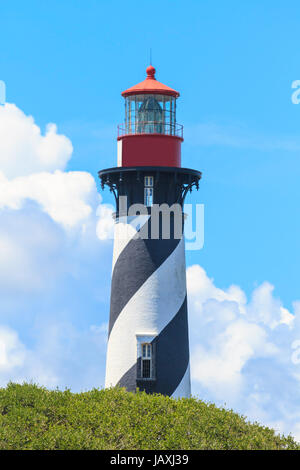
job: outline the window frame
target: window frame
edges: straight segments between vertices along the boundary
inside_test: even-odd
[[[147,207],[152,207],[153,205],[153,188],[147,187],[145,187],[144,190],[144,205]]]
[[[156,333],[150,333],[146,333],[136,334],[137,356],[137,373],[136,377],[137,381],[156,381],[156,348],[153,342],[156,337]],[[142,346],[145,344],[149,344],[151,347],[151,358],[145,357],[145,360],[151,360],[150,367],[150,377],[143,377],[143,366],[142,362],[143,358],[143,350]]]
[[[147,342],[148,343],[142,343],[141,346],[141,379],[151,379],[152,377],[152,366],[153,356],[152,352],[153,348],[151,343]],[[149,376],[144,376],[144,363],[149,360]],[[146,350],[146,355],[144,355],[144,347]]]
[[[150,207],[153,206],[154,202],[154,176],[148,175],[146,176],[144,176],[144,204],[146,207]]]

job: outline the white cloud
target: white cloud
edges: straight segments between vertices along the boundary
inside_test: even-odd
[[[204,269],[198,265],[187,268],[187,283],[189,298],[191,330],[191,335],[195,340],[196,344],[192,356],[192,367],[193,379],[197,381],[215,393],[218,398],[225,398],[240,393],[243,383],[242,371],[247,361],[258,355],[262,357],[276,353],[276,347],[268,342],[265,330],[259,325],[259,321],[254,322],[252,317],[256,315],[258,320],[261,312],[254,310],[270,300],[265,293],[269,294],[271,286],[263,292],[260,286],[254,291],[252,303],[248,304],[245,293],[237,286],[231,286],[225,290],[218,288],[214,285],[213,280],[208,278]]]
[[[24,363],[25,355],[25,348],[19,340],[17,333],[8,327],[0,326],[0,373],[6,372],[11,370]]]
[[[28,175],[42,171],[52,171],[58,169],[63,169],[70,158],[73,150],[71,142],[66,136],[57,134],[57,129],[55,124],[48,124],[45,135],[42,135],[41,130],[35,123],[32,116],[27,116],[14,104],[7,103],[3,106],[0,106],[0,168],[2,172],[6,177],[11,178]]]
[[[224,331],[213,337],[206,348],[199,345],[194,349],[192,361],[193,379],[199,382],[204,386],[211,390],[218,399],[228,400],[228,398],[233,399],[241,392],[244,385],[242,372],[244,367],[250,359],[258,356],[262,357],[271,355],[277,352],[277,348],[272,344],[268,343],[266,333],[259,325],[236,318],[230,322]]]
[[[113,223],[110,207],[102,205],[93,176],[87,172],[65,171],[65,167],[72,154],[72,144],[67,137],[57,134],[56,125],[49,125],[44,136],[32,117],[26,115],[14,105],[8,104],[0,108],[0,347],[0,384],[4,385],[10,380],[19,382],[32,380],[49,387],[70,387],[74,390],[102,385],[104,377],[106,329],[103,325],[107,312],[103,307],[103,291],[107,292],[109,288],[111,259],[110,244],[100,242],[108,237]]]
[[[92,176],[86,172],[64,172],[57,170],[53,173],[45,172],[37,173],[23,177],[19,177],[9,180],[0,172],[0,208],[8,208],[16,210],[21,209],[24,205],[27,199],[37,202],[46,213],[55,221],[61,224],[66,228],[71,228],[89,217],[92,212],[92,204],[101,199],[97,194],[95,182]]]
[[[97,192],[95,180],[90,173],[77,171],[63,171],[72,153],[72,144],[66,136],[57,134],[57,130],[54,124],[48,125],[44,136],[31,116],[27,116],[13,104],[7,103],[0,107],[0,210],[6,208],[19,211],[25,206],[28,200],[36,202],[56,223],[60,224],[66,229],[78,227],[85,231],[91,217],[95,219],[95,213],[98,220],[97,232],[101,241],[110,237],[113,224],[111,217],[111,212],[108,207],[100,205],[96,215],[96,209],[102,198]]]
[[[48,125],[44,137],[31,116],[27,116],[13,104],[7,103],[0,108],[0,210],[7,208],[20,211],[28,199],[34,201],[56,222],[67,228],[71,228],[81,223],[89,217],[100,200],[93,177],[88,172],[62,172],[72,153],[72,145],[69,139],[63,135],[58,135],[55,124]]]
[[[97,235],[100,240],[104,240],[113,239],[114,235],[114,221],[113,216],[114,208],[109,205],[102,204],[98,206],[96,214],[99,217],[96,229]]]
[[[218,289],[201,266],[195,265],[187,268],[191,354],[191,364],[193,391],[202,398],[230,407],[242,413],[252,420],[257,420],[266,425],[272,426],[278,431],[286,433],[295,432],[296,437],[300,440],[300,415],[298,411],[300,398],[300,361],[293,361],[293,357],[299,357],[300,323],[300,302],[293,302],[294,313],[290,312],[274,294],[274,287],[266,281],[254,289],[249,301],[240,287],[232,286],[227,289]]]
[[[241,290],[239,286],[233,285],[225,290],[218,288],[214,285],[213,279],[208,278],[204,269],[198,265],[193,265],[187,269],[187,282],[188,294],[192,297],[198,308],[199,313],[207,300],[213,299],[219,301],[232,301],[236,302],[240,312],[244,313],[245,309],[246,299],[245,293]]]

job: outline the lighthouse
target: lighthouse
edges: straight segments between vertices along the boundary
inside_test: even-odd
[[[181,167],[181,145],[183,141],[183,126],[176,122],[176,106],[179,92],[159,82],[155,76],[155,68],[150,65],[146,70],[145,80],[122,92],[125,103],[125,116],[123,124],[118,126],[117,149],[117,166],[99,171],[102,189],[107,186],[114,195],[116,205],[111,294],[105,382],[105,387],[120,386],[130,391],[143,390],[149,393],[159,393],[177,398],[190,396],[190,376],[186,278],[183,205],[186,195],[194,187],[198,188],[201,175],[199,171]]]

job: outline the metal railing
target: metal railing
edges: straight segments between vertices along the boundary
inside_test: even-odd
[[[179,124],[163,123],[164,122],[148,121],[142,122],[138,121],[129,123],[125,123],[118,125],[118,137],[128,135],[151,134],[158,134],[174,136],[178,137],[183,138],[183,125]]]

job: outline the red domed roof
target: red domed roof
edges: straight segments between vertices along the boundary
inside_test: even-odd
[[[155,75],[156,70],[151,64],[146,70],[147,74],[147,78],[143,81],[136,85],[122,92],[122,97],[126,97],[130,95],[143,94],[149,93],[153,94],[157,94],[170,95],[175,97],[179,97],[179,92],[163,84],[156,80]]]

